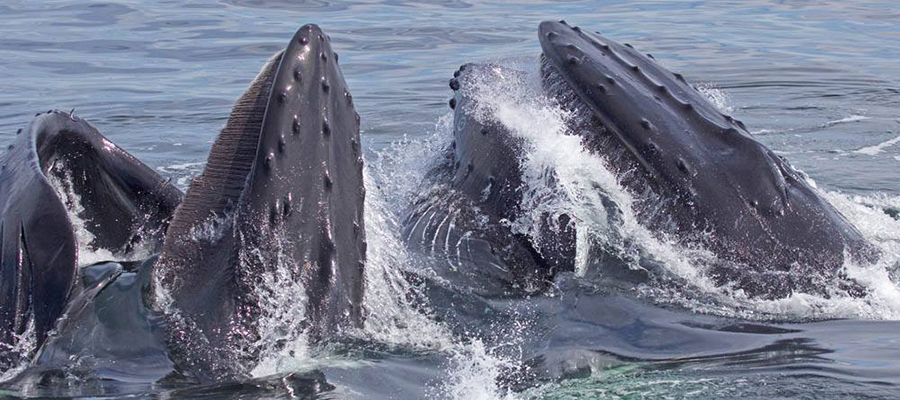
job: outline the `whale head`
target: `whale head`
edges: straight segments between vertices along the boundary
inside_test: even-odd
[[[683,242],[699,243],[713,251],[723,263],[713,274],[722,281],[740,281],[750,294],[779,295],[801,286],[814,287],[814,283],[800,284],[786,278],[765,275],[770,272],[784,272],[801,265],[813,271],[836,271],[843,262],[843,251],[864,248],[864,238],[808,182],[806,177],[752,136],[742,122],[722,112],[680,74],[669,71],[648,55],[642,54],[630,46],[562,22],[546,21],[539,25],[539,39],[542,49],[542,81],[547,92],[576,115],[569,129],[580,135],[589,150],[605,157],[625,188],[638,195],[636,214],[650,228],[676,236]],[[743,271],[762,273],[751,279]]]

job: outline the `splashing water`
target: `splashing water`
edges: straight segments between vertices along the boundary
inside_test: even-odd
[[[364,180],[367,190],[365,205],[366,234],[368,246],[365,274],[365,322],[363,330],[348,332],[350,336],[406,352],[413,351],[436,354],[445,360],[443,367],[451,372],[445,381],[433,382],[429,390],[436,396],[461,399],[484,398],[510,398],[497,384],[497,378],[509,363],[496,355],[480,341],[455,337],[445,325],[433,319],[423,296],[415,295],[417,290],[403,277],[403,272],[415,267],[400,237],[401,212],[416,195],[429,161],[435,159],[450,139],[451,116],[441,116],[434,135],[422,141],[401,141],[375,156],[376,161],[365,165]],[[288,263],[278,263],[277,268],[263,277],[261,287],[256,293],[265,316],[260,319],[260,336],[253,346],[260,350],[259,361],[250,371],[254,377],[332,367],[344,369],[363,368],[371,363],[333,352],[328,346],[311,346],[305,333],[298,327],[305,314],[305,301],[298,301],[297,294],[306,292],[291,280]]]
[[[5,347],[4,351],[9,355],[10,364],[2,366],[7,369],[0,374],[0,382],[6,382],[15,377],[27,368],[30,360],[37,350],[37,337],[35,327],[34,318],[32,317],[27,320],[26,328],[22,334],[14,335],[13,345],[4,344],[0,343],[0,346]]]
[[[376,155],[376,162],[367,165],[365,179],[368,194],[366,200],[366,234],[370,244],[367,258],[365,299],[367,314],[364,336],[394,346],[439,352],[447,357],[446,366],[450,373],[446,381],[434,383],[430,391],[433,396],[460,399],[487,399],[510,398],[509,394],[498,386],[497,379],[508,362],[479,340],[455,337],[446,326],[432,319],[424,296],[406,296],[415,290],[402,275],[401,271],[416,268],[399,234],[402,211],[418,196],[424,176],[452,138],[452,114],[440,116],[432,135],[417,141],[402,140]]]
[[[734,112],[735,110],[731,103],[730,99],[726,92],[718,88],[711,84],[706,83],[702,83],[695,86],[696,90],[702,94],[714,105],[721,111],[730,114]]]
[[[56,191],[58,196],[63,202],[68,212],[69,219],[75,234],[77,245],[78,264],[82,266],[93,264],[98,262],[114,260],[119,261],[137,261],[149,258],[153,252],[149,244],[142,241],[135,245],[131,251],[123,254],[114,249],[106,249],[90,245],[97,237],[86,228],[86,221],[80,217],[85,210],[80,197],[73,189],[73,179],[71,175],[72,171],[63,161],[58,161],[51,167],[52,173],[47,174],[47,178]]]

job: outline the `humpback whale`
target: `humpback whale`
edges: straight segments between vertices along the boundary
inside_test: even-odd
[[[177,311],[170,337],[175,356],[198,368],[188,368],[201,377],[229,376],[237,371],[239,351],[257,340],[257,322],[266,311],[260,308],[256,294],[264,275],[280,268],[290,271],[292,279],[302,283],[307,298],[306,330],[313,339],[347,328],[360,327],[363,321],[362,300],[365,251],[363,160],[359,144],[359,119],[328,37],[314,24],[299,29],[284,51],[271,59],[236,104],[227,123],[213,145],[204,171],[192,182],[171,221],[155,270]]]
[[[825,281],[838,277],[846,255],[862,261],[873,255],[863,236],[786,161],[751,136],[742,122],[722,113],[684,78],[630,47],[562,22],[545,21],[540,24],[541,78],[544,94],[574,115],[567,119],[568,131],[581,137],[586,150],[603,158],[622,186],[635,196],[634,210],[641,224],[658,234],[674,238],[681,244],[709,249],[717,258],[707,273],[718,283],[731,285],[754,297],[781,297],[797,290],[819,293]],[[407,219],[405,238],[412,245],[445,255],[452,263],[468,253],[480,269],[509,271],[515,277],[502,279],[507,282],[546,281],[556,273],[573,269],[575,221],[563,214],[556,221],[545,218],[545,228],[537,238],[515,234],[507,226],[521,214],[522,180],[521,141],[499,122],[483,115],[476,117],[476,104],[465,89],[472,72],[486,75],[488,80],[499,80],[517,74],[506,67],[463,65],[450,82],[454,95],[449,104],[454,110],[454,134],[446,159],[429,175],[447,195],[427,194],[415,204]],[[476,223],[459,215],[475,209],[487,220]],[[605,260],[599,247],[586,249],[588,260]],[[472,255],[473,242],[486,249],[481,256]],[[857,289],[849,281],[846,290]]]
[[[636,212],[644,224],[652,229],[676,235],[680,242],[704,246],[721,260],[708,272],[720,284],[733,284],[751,296],[780,297],[797,290],[819,293],[827,282],[838,276],[846,254],[861,261],[871,256],[871,250],[859,231],[809,184],[807,177],[750,135],[743,123],[721,112],[680,74],[670,72],[649,56],[596,34],[560,22],[546,21],[539,25],[539,38],[543,52],[542,72],[545,91],[588,121],[570,129],[581,135],[588,150],[605,155],[625,188],[639,196]]]
[[[206,166],[184,194],[77,117],[57,110],[36,116],[0,160],[0,341],[11,348],[32,328],[39,348],[35,364],[64,365],[72,354],[93,354],[104,368],[147,369],[154,382],[174,371],[204,381],[245,376],[263,335],[261,321],[268,317],[259,290],[272,275],[286,271],[288,280],[301,284],[294,300],[305,303],[305,320],[296,322],[317,342],[364,325],[363,293],[366,256],[363,167],[357,112],[327,35],[313,24],[300,28],[285,49],[269,60],[234,106],[226,124],[213,145]],[[542,91],[573,113],[569,128],[588,150],[605,158],[625,188],[639,197],[635,209],[642,223],[660,234],[711,250],[721,260],[708,272],[721,283],[733,284],[753,296],[778,297],[795,290],[817,290],[817,282],[839,276],[845,257],[866,256],[869,248],[859,232],[809,184],[806,177],[751,136],[741,122],[723,114],[685,80],[630,47],[558,22],[540,23]],[[419,198],[403,221],[406,243],[441,260],[441,277],[464,284],[478,295],[527,297],[550,286],[560,273],[575,270],[577,221],[564,213],[539,215],[537,238],[513,228],[523,211],[522,139],[501,123],[476,115],[478,100],[465,90],[475,73],[501,79],[521,73],[493,64],[465,64],[452,78],[453,141],[428,179],[439,184]],[[158,255],[142,262],[103,263],[79,268],[78,246],[107,249],[122,257],[139,249]],[[550,172],[545,178],[551,186],[556,178]]]

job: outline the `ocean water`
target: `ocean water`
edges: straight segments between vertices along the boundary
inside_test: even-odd
[[[178,398],[720,398],[894,398],[900,396],[900,216],[900,8],[891,2],[698,1],[694,2],[559,1],[555,2],[380,1],[366,2],[232,0],[226,1],[57,2],[7,1],[0,4],[0,143],[6,143],[40,111],[72,109],[111,139],[184,189],[203,168],[206,156],[232,105],[268,57],[283,47],[299,26],[315,22],[329,34],[361,117],[367,188],[366,221],[370,247],[366,307],[373,311],[358,339],[320,347],[308,344],[302,334],[285,328],[304,313],[288,306],[300,290],[276,276],[266,278],[271,284],[269,334],[248,380],[198,387],[93,369],[88,357],[75,357],[58,380],[8,388],[11,396]],[[599,289],[585,283],[584,273],[560,277],[557,291],[527,301],[491,298],[418,286],[406,277],[421,261],[405,249],[398,234],[401,215],[420,188],[423,174],[451,139],[448,79],[461,63],[481,61],[534,69],[538,61],[537,24],[544,19],[562,19],[652,54],[664,66],[689,78],[721,109],[744,121],[754,136],[810,176],[821,192],[885,254],[876,265],[846,265],[847,273],[868,289],[863,297],[796,294],[780,299],[760,301],[709,283],[694,253],[657,239],[637,225],[605,226],[588,201],[562,204],[598,232],[616,232],[691,286],[639,285],[632,288]],[[629,198],[598,160],[561,136],[560,113],[527,90],[532,81],[486,84],[477,90],[496,103],[499,119],[533,145],[528,162],[555,170],[572,187],[601,187],[627,215]],[[108,255],[98,251],[85,259],[100,261]],[[4,372],[9,379],[21,369]]]

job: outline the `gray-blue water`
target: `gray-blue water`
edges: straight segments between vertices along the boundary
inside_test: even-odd
[[[836,206],[872,240],[896,256],[883,265],[852,271],[871,291],[864,299],[825,299],[799,295],[774,301],[704,301],[705,294],[649,287],[599,293],[567,281],[561,295],[513,304],[505,300],[459,299],[463,294],[432,295],[433,309],[453,309],[457,301],[468,305],[456,318],[467,321],[479,310],[504,310],[504,317],[485,317],[482,329],[456,330],[432,319],[427,330],[411,321],[374,327],[369,341],[292,354],[258,367],[258,377],[242,383],[199,388],[163,383],[121,381],[83,371],[45,386],[10,392],[19,395],[99,396],[289,398],[316,383],[320,397],[445,398],[715,398],[722,397],[883,398],[900,397],[900,322],[900,291],[894,280],[900,246],[900,55],[900,8],[894,2],[692,1],[631,3],[623,1],[499,2],[437,1],[307,1],[225,0],[116,2],[6,1],[0,4],[0,143],[7,143],[38,111],[72,109],[119,145],[184,188],[203,162],[233,103],[262,66],[304,23],[317,23],[329,34],[361,117],[362,136],[372,180],[389,192],[377,197],[380,219],[368,217],[369,233],[388,235],[405,205],[395,191],[411,190],[417,158],[434,156],[432,141],[441,142],[450,94],[446,81],[460,64],[471,61],[536,60],[540,50],[535,30],[542,19],[562,19],[632,45],[700,85],[719,106],[743,120],[755,137],[805,171]],[[536,377],[519,372],[535,354],[556,372]],[[383,268],[403,269],[386,258]],[[409,318],[405,309],[392,319]]]

